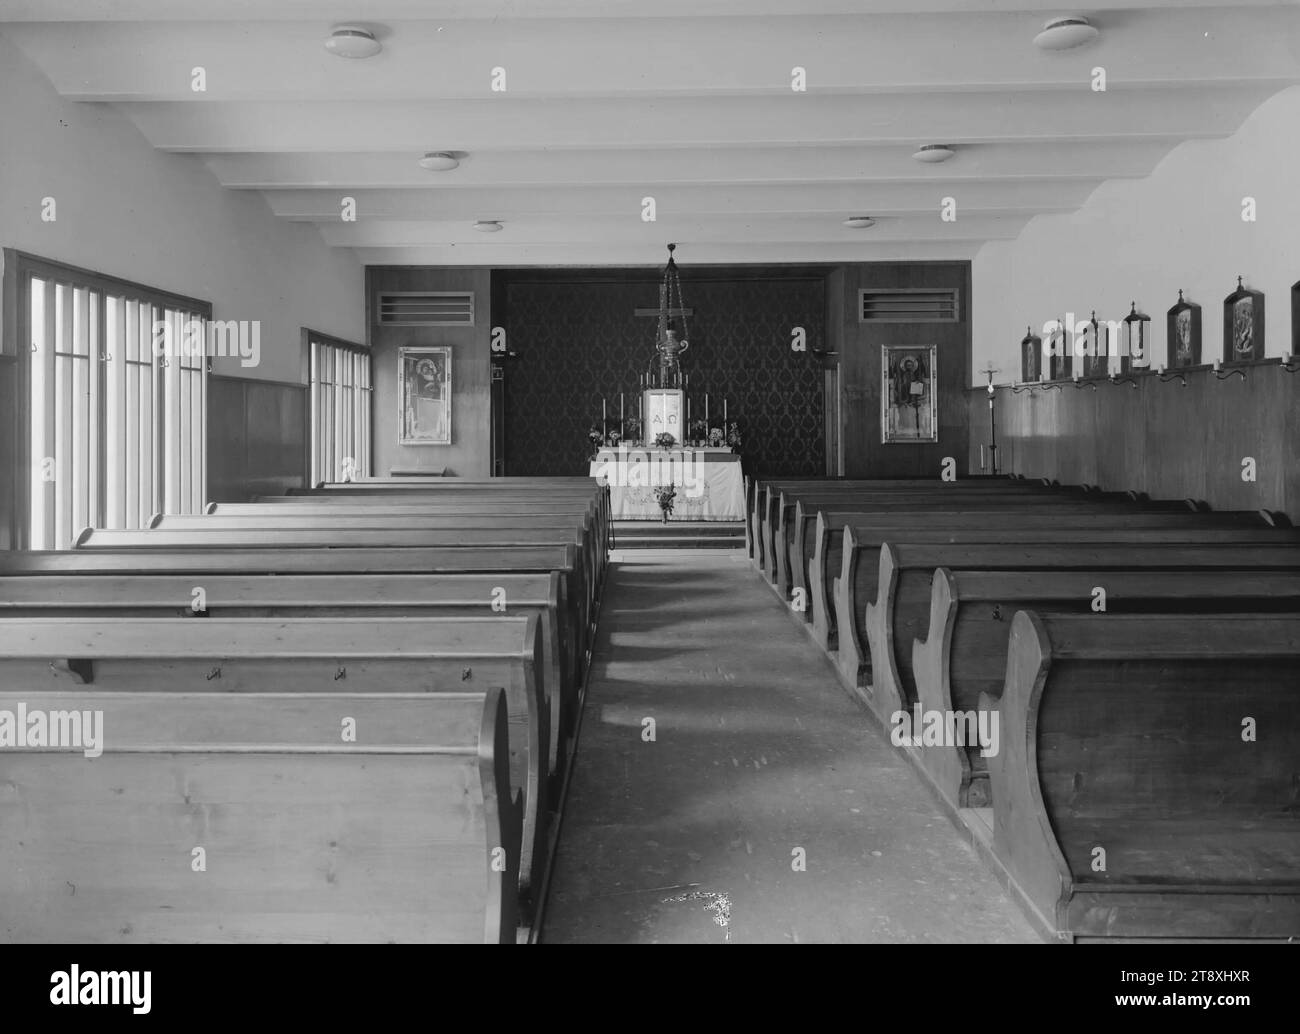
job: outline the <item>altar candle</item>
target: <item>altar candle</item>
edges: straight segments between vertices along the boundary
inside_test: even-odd
[[[624,418],[624,393],[620,391],[620,423]]]
[[[602,420],[606,419],[606,402],[604,397],[602,397]]]
[[[724,395],[724,426],[727,421],[727,400]]]
[[[706,404],[706,416],[705,418],[706,426],[708,425],[710,417],[709,412],[709,396],[706,391],[706,396],[705,400]]]

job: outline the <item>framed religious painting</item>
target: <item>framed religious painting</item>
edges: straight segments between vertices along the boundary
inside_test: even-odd
[[[400,388],[399,445],[447,445],[451,443],[452,394],[451,389],[452,346],[411,346],[399,348],[399,382]]]
[[[1201,306],[1184,299],[1183,292],[1179,290],[1178,303],[1168,310],[1167,319],[1168,367],[1173,368],[1196,366],[1202,362],[1201,330]]]
[[[1044,327],[1048,335],[1046,359],[1045,380],[1052,381],[1071,378],[1075,358],[1072,351],[1071,337],[1064,319],[1052,321]]]
[[[937,345],[887,345],[882,347],[882,443],[934,442],[938,440],[935,372]]]
[[[1081,353],[1081,378],[1104,378],[1109,376],[1109,361],[1112,350],[1119,343],[1111,341],[1110,324],[1099,323],[1094,309],[1087,324],[1083,341],[1080,345]]]
[[[1021,383],[1036,383],[1042,379],[1042,338],[1032,333],[1032,326],[1030,326],[1020,344],[1021,352]]]
[[[1243,287],[1240,275],[1237,289],[1224,300],[1224,325],[1223,362],[1251,361],[1264,358],[1264,293]]]

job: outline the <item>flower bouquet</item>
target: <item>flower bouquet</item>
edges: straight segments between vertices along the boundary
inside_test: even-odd
[[[724,444],[725,438],[725,433],[723,429],[719,427],[715,427],[709,430],[709,443],[711,447],[720,447]]]
[[[659,432],[654,439],[654,444],[661,449],[670,449],[676,444],[676,440],[672,434],[667,432]]]
[[[603,443],[604,437],[600,429],[593,426],[589,429],[588,436],[591,451],[589,457],[590,461],[596,461]]]
[[[675,485],[670,484],[654,488],[655,497],[661,510],[661,523],[667,523],[673,510],[676,492]]]
[[[731,448],[738,453],[740,451],[741,437],[737,423],[732,422],[727,430],[726,441]]]

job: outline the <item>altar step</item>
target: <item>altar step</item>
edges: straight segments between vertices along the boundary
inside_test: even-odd
[[[743,523],[739,521],[671,521],[667,524],[657,521],[637,521],[617,520],[612,523],[616,550],[637,549],[699,549],[720,550],[745,549],[745,536]]]

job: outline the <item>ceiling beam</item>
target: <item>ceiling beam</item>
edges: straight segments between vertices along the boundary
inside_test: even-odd
[[[1285,84],[1240,87],[1194,87],[1183,90],[1113,89],[1099,95],[1084,86],[1068,91],[924,93],[889,96],[791,96],[660,100],[651,105],[619,100],[569,100],[562,104],[514,99],[411,103],[320,102],[136,103],[121,105],[156,148],[180,152],[392,151],[530,149],[848,145],[865,142],[914,146],[930,143],[1054,142],[1070,140],[1181,139],[1230,135],[1247,115]]]
[[[695,18],[685,33],[679,23],[658,18],[630,19],[404,22],[386,27],[389,45],[372,61],[340,62],[321,46],[326,30],[317,22],[266,22],[253,32],[238,22],[58,23],[13,26],[8,32],[65,97],[87,101],[493,100],[493,69],[505,69],[507,94],[513,98],[772,96],[792,94],[792,69],[804,68],[808,95],[925,91],[1070,89],[1089,86],[1095,66],[1107,69],[1108,87],[1296,81],[1300,48],[1300,6],[1275,7],[1126,12],[1096,19],[1104,34],[1096,44],[1070,52],[1044,52],[1031,45],[1043,22],[1042,12],[838,16],[798,19],[750,17]],[[205,68],[205,91],[192,90],[192,69]]]
[[[912,148],[904,146],[803,146],[715,149],[706,147],[657,150],[492,151],[470,154],[454,172],[432,174],[415,164],[419,152],[323,153],[237,153],[205,155],[205,162],[225,187],[249,189],[330,189],[435,187],[446,190],[480,188],[623,185],[637,189],[666,185],[809,184],[874,184],[1047,179],[1062,181],[1146,176],[1178,141],[1131,139],[1120,141],[1059,142],[1048,146],[1031,142],[962,146],[955,158],[941,165],[923,165],[911,159]]]

